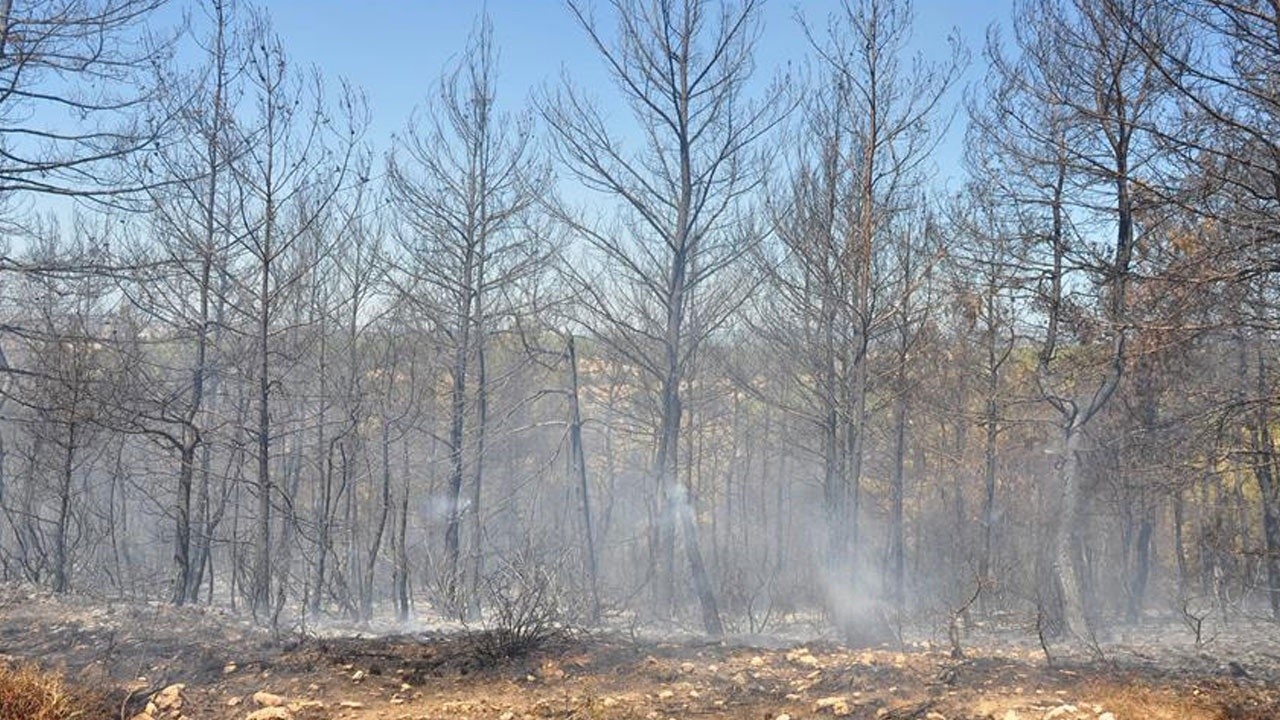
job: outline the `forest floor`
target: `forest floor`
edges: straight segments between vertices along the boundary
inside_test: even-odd
[[[1280,636],[1273,625],[1232,626],[1200,649],[1169,627],[1133,630],[1130,637],[1102,645],[1102,657],[1060,657],[1050,666],[1034,639],[971,639],[961,660],[930,644],[853,650],[824,641],[801,644],[697,641],[662,642],[586,637],[559,641],[524,658],[496,663],[485,660],[470,637],[457,633],[366,636],[332,633],[325,637],[277,638],[225,613],[207,609],[54,597],[30,589],[0,589],[0,660],[33,663],[64,674],[71,687],[99,688],[110,696],[103,717],[265,720],[484,718],[511,720],[530,718],[753,718],[760,720],[838,717],[896,720],[1210,720],[1277,720],[1280,716]]]

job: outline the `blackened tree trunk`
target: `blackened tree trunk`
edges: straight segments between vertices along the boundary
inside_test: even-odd
[[[594,623],[600,619],[600,610],[598,559],[596,545],[596,529],[593,522],[590,490],[583,446],[578,363],[575,340],[573,334],[566,334],[566,354],[569,367],[569,417],[570,469],[577,487],[583,521],[584,567],[591,600],[589,620]]]

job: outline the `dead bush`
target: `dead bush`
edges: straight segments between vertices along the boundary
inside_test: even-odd
[[[486,577],[482,585],[483,615],[474,637],[479,653],[491,659],[498,660],[519,658],[569,634],[569,613],[567,600],[553,569],[529,555],[521,555],[504,562]]]
[[[81,693],[74,692],[69,689],[60,675],[43,671],[31,666],[0,667],[0,720],[82,720],[107,716],[100,712],[100,708]]]

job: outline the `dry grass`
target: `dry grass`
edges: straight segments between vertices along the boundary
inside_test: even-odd
[[[67,687],[61,675],[43,671],[31,666],[0,667],[0,720],[87,720],[98,716],[93,710],[93,704]]]
[[[1153,688],[1132,684],[1122,685],[1104,685],[1089,696],[1119,718],[1139,718],[1151,720],[1216,720],[1221,717],[1220,710],[1188,692],[1179,692],[1166,688]]]
[[[970,702],[970,709],[975,715],[1000,718],[1010,709],[1016,710],[1021,718],[1041,718],[1047,708],[1061,704],[1073,704],[1086,709],[1096,705],[1122,720],[1280,720],[1279,716],[1235,714],[1224,709],[1225,693],[1195,694],[1191,686],[1154,686],[1135,679],[1126,683],[1092,680],[1064,686],[1065,694],[1023,693],[976,691],[979,695]]]

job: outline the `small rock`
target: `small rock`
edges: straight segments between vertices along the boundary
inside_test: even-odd
[[[177,711],[181,709],[182,703],[182,692],[185,688],[185,684],[177,683],[166,687],[154,695],[152,701],[160,712]]]
[[[1004,713],[1001,720],[1021,720],[1020,714],[1016,710],[1010,709]]]
[[[1110,712],[1104,712],[1099,715],[1097,720],[1116,720],[1116,716]]]
[[[1062,704],[1048,711],[1044,716],[1044,720],[1056,720],[1060,718],[1064,718],[1078,714],[1079,710],[1075,705],[1067,704]]]
[[[681,664],[680,668],[683,673],[691,673],[694,671],[695,667],[694,663],[690,662],[685,662]]]
[[[263,708],[252,712],[246,716],[245,720],[291,720],[292,716],[290,712],[285,708],[276,706]]]
[[[352,674],[351,679],[355,682],[359,682],[363,680],[366,674],[363,670],[357,670]]]
[[[232,697],[227,700],[225,704],[229,707],[236,707],[242,702],[242,698],[238,697]]]
[[[847,716],[851,714],[851,709],[849,706],[847,697],[833,697],[821,698],[815,702],[814,711],[819,713],[824,712],[828,712],[836,716]]]
[[[224,666],[223,671],[224,674],[231,674],[235,672],[239,667],[233,662],[232,663],[228,663]]]
[[[666,700],[671,698],[674,696],[674,692],[669,689],[664,689],[658,693],[657,697],[661,700]]]
[[[791,716],[786,713],[782,713],[777,715],[774,720],[791,720]]]
[[[606,708],[611,708],[617,705],[617,700],[612,697],[606,697],[601,701],[601,705]]]
[[[260,707],[278,707],[285,706],[287,702],[286,698],[266,691],[258,691],[252,697],[253,701]]]
[[[499,716],[499,720],[514,720],[515,716],[514,712],[510,711],[506,711]]]
[[[934,711],[936,712],[930,712],[925,715],[925,720],[947,720],[945,716],[941,713]]]
[[[755,656],[750,659],[749,664],[753,667],[762,667],[765,663],[763,657],[759,656]]]
[[[347,700],[343,700],[338,703],[339,707],[346,709],[361,709],[365,707],[363,703],[359,701]]]
[[[808,648],[798,648],[787,653],[785,658],[789,661],[807,667],[817,667],[821,664]]]
[[[154,717],[144,711],[135,715],[130,718],[130,720],[154,720]]]

